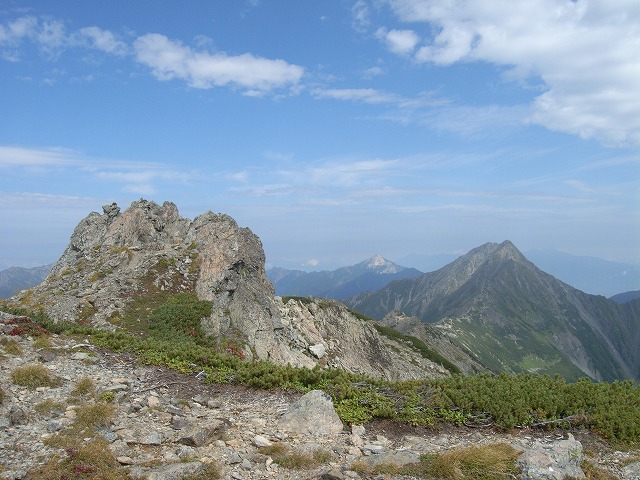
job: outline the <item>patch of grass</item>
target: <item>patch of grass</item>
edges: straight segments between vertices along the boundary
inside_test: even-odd
[[[479,480],[495,480],[507,478],[514,478],[518,471],[515,462],[520,453],[508,445],[499,443],[481,446],[473,446],[451,450],[441,453],[423,456],[419,463],[400,466],[392,464],[383,464],[372,467],[363,462],[358,462],[351,466],[357,472],[370,475],[375,474],[410,475],[414,477],[427,479],[450,480],[470,479]]]
[[[75,426],[82,430],[99,427],[106,427],[110,425],[115,415],[115,407],[111,404],[99,402],[94,404],[86,404],[79,406],[76,410]]]
[[[5,393],[1,386],[0,389],[0,404],[2,404],[3,403],[5,398]]]
[[[50,336],[46,335],[41,335],[36,338],[33,342],[32,346],[36,349],[47,349],[51,347],[52,346],[52,342]]]
[[[298,296],[285,296],[281,297],[284,304],[288,303],[288,301],[293,300],[299,302],[303,304],[309,304],[313,301],[310,298]]]
[[[276,443],[270,446],[258,448],[259,453],[270,456],[276,463],[285,468],[296,470],[310,469],[329,462],[333,459],[333,455],[329,452],[324,450],[317,450],[309,454],[304,454],[292,451],[289,447],[281,443]]]
[[[221,478],[220,467],[214,462],[205,465],[203,470],[194,475],[187,476],[182,478],[182,480],[217,480]]]
[[[35,411],[40,414],[47,414],[54,410],[59,410],[64,411],[64,406],[62,403],[49,399],[45,399],[34,406]]]
[[[0,339],[0,345],[2,345],[4,352],[10,355],[21,356],[24,352],[21,346],[17,340],[13,338],[10,338],[3,336]]]
[[[11,372],[11,379],[14,384],[34,389],[41,387],[55,387],[61,384],[60,380],[53,375],[51,373],[47,368],[40,364],[28,364],[28,365],[17,367]]]
[[[616,480],[619,478],[607,470],[603,468],[596,466],[592,463],[586,460],[582,462],[581,467],[585,475],[587,480]]]
[[[74,397],[86,397],[95,394],[95,384],[92,379],[88,377],[84,377],[76,382],[73,389],[71,391],[71,395]]]
[[[107,480],[130,479],[129,475],[119,464],[109,449],[106,441],[99,439],[95,439],[89,442],[84,442],[80,439],[58,438],[58,448],[64,448],[64,453],[52,456],[44,465],[36,467],[29,471],[27,477],[45,480],[57,480],[61,479],[74,480]]]

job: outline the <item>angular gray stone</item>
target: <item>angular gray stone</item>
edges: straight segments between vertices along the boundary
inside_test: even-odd
[[[131,471],[131,475],[135,478],[142,478],[146,480],[180,480],[186,477],[195,475],[204,469],[204,465],[200,462],[188,462],[184,463],[178,463],[166,465],[150,469],[136,469]]]
[[[372,466],[387,464],[401,466],[420,462],[420,457],[416,453],[406,450],[400,451],[392,451],[386,452],[382,451],[375,455],[371,455],[364,458],[363,460],[367,465]]]
[[[568,434],[568,439],[559,441],[551,444],[547,444],[537,441],[518,458],[517,464],[521,471],[522,480],[563,480],[567,477],[579,479],[587,478],[581,468],[582,459],[583,459],[581,443],[575,440],[571,434]]]
[[[625,480],[640,480],[640,462],[635,462],[625,466],[622,470],[623,478]]]
[[[253,444],[257,447],[267,447],[272,445],[274,444],[270,440],[265,437],[260,435],[256,435],[253,440]]]
[[[343,425],[334,408],[333,403],[329,395],[320,390],[314,390],[309,392],[292,404],[288,410],[279,420],[279,425],[281,429],[299,433],[304,433],[316,435],[324,435],[340,433],[343,429]]]
[[[317,343],[319,344],[312,345],[308,347],[309,351],[317,358],[319,359],[325,356],[326,350],[325,346],[321,343]]]
[[[178,440],[178,443],[194,447],[200,447],[219,439],[223,436],[229,425],[224,421],[219,419],[213,419],[202,425],[196,425],[191,427],[180,433]]]
[[[368,452],[374,454],[381,454],[385,452],[385,447],[381,445],[371,444],[367,444],[363,445],[362,449],[365,453]]]

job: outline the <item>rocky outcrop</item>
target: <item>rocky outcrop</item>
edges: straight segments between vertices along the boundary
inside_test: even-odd
[[[205,333],[213,338],[239,340],[246,358],[265,359],[281,364],[309,367],[332,365],[351,371],[392,379],[404,379],[446,375],[446,370],[421,356],[409,346],[381,337],[372,325],[356,317],[338,303],[320,300],[282,302],[265,276],[265,256],[260,239],[247,228],[241,228],[230,216],[208,212],[191,220],[180,216],[176,205],[168,201],[161,205],[140,199],[123,211],[115,204],[103,206],[103,215],[93,212],[80,222],[74,231],[68,246],[43,283],[12,300],[22,306],[44,310],[55,321],[85,322],[101,328],[116,329],[135,298],[166,293],[195,292],[199,299],[212,302],[212,314],[201,321]]]

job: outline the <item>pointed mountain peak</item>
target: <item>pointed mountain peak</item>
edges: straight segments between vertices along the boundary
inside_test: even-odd
[[[501,243],[497,243],[489,242],[473,249],[468,253],[459,258],[464,261],[472,259],[474,263],[487,261],[485,260],[495,257],[502,260],[511,259],[522,262],[527,260],[524,256],[511,241],[506,240]]]
[[[507,240],[498,245],[495,251],[495,254],[500,256],[503,260],[506,259],[511,259],[516,260],[521,262],[527,260],[524,256],[511,241]]]

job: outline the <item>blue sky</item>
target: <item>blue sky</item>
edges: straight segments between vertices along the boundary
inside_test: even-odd
[[[640,263],[640,3],[635,0],[464,0],[329,0],[111,1],[0,1],[0,267],[40,265],[58,259],[77,223],[90,212],[115,201],[124,209],[137,198],[175,202],[182,216],[192,218],[208,210],[227,213],[261,237],[269,266],[309,269],[334,269],[379,254],[394,260],[410,255],[463,252],[488,241],[512,240],[521,250],[547,248],[630,263]]]

